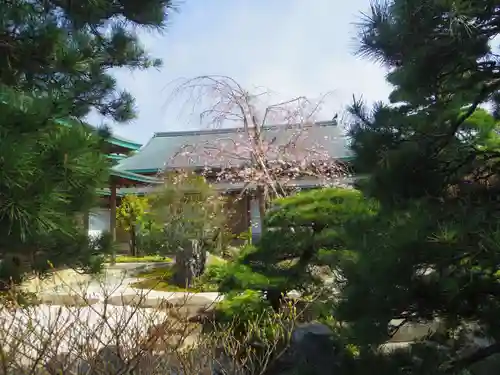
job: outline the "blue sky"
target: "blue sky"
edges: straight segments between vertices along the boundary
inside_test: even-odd
[[[120,86],[130,91],[136,98],[139,117],[130,124],[114,126],[115,133],[145,143],[155,132],[194,129],[200,125],[180,111],[179,105],[166,105],[172,85],[167,87],[172,80],[214,74],[231,76],[249,90],[257,86],[266,87],[288,98],[300,95],[317,98],[326,93],[332,92],[318,120],[329,120],[335,112],[340,111],[349,103],[353,95],[362,95],[369,102],[386,98],[390,90],[384,79],[385,73],[381,67],[354,56],[355,46],[355,28],[353,23],[359,19],[360,11],[367,11],[370,0],[209,0],[184,0],[178,12],[172,15],[169,29],[162,35],[151,33],[140,33],[141,39],[151,55],[164,59],[162,70],[136,71],[123,70],[114,72]],[[97,124],[100,120],[91,116],[90,121]]]

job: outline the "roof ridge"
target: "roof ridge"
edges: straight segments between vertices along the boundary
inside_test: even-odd
[[[242,127],[231,127],[229,128],[215,128],[192,130],[171,131],[163,132],[158,132],[154,133],[153,137],[165,137],[188,136],[193,135],[197,136],[200,135],[223,134],[227,134],[241,132],[245,129]],[[305,127],[322,126],[337,126],[337,122],[334,120],[330,121],[321,121],[315,122],[311,124],[287,124],[267,125],[262,128],[268,130],[281,128],[287,127],[291,128],[303,126]]]

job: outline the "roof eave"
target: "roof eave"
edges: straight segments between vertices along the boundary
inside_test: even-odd
[[[163,169],[157,168],[133,169],[126,169],[118,168],[121,170],[133,173],[139,174],[143,174],[143,173],[147,174],[160,173],[163,171],[167,172],[172,171],[186,169],[199,169],[212,168],[216,169],[221,167],[220,165],[214,166],[216,165],[190,165],[188,166],[183,166],[171,167],[167,166]],[[351,162],[355,158],[352,156],[346,156],[335,159],[340,162],[345,163]]]
[[[115,169],[114,167],[110,169],[110,175],[113,176],[126,179],[131,181],[149,184],[158,184],[162,182],[162,181],[157,178],[149,176],[146,176],[128,171],[120,170]]]
[[[111,144],[117,146],[133,151],[135,151],[139,150],[142,146],[142,144],[117,138],[113,136],[111,136],[107,141]]]

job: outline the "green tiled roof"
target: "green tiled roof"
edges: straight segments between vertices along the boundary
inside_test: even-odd
[[[127,157],[126,155],[118,154],[106,154],[106,157],[109,159],[117,161],[115,160],[121,160]]]
[[[131,194],[136,195],[144,195],[155,191],[154,187],[148,186],[144,186],[146,187],[140,187],[118,188],[117,191],[117,196],[120,197]],[[102,196],[109,196],[111,195],[111,191],[108,187],[103,189],[98,189],[98,194]]]
[[[293,186],[304,189],[313,187],[324,186],[325,184],[332,183],[336,185],[352,185],[354,181],[364,177],[362,176],[345,176],[333,181],[322,182],[314,178],[286,181],[283,185]],[[132,187],[121,188],[117,189],[117,196],[122,197],[129,194],[136,195],[144,195],[160,191],[162,187],[161,185],[152,185],[148,186]],[[238,192],[245,188],[250,190],[255,189],[255,185],[248,185],[243,182],[230,183],[228,182],[220,182],[212,184],[212,186],[216,191],[225,192],[237,191]],[[104,189],[98,189],[98,194],[105,196],[110,196],[110,191],[109,187]]]
[[[249,162],[249,153],[248,138],[241,128],[231,128],[229,129],[212,129],[192,131],[168,132],[156,133],[150,141],[136,154],[120,161],[114,168],[139,173],[150,173],[172,168],[202,168],[206,166],[213,167],[225,167],[243,165]],[[310,159],[314,154],[313,150],[320,151],[317,155],[317,159],[324,159],[326,153],[330,158],[343,160],[350,158],[347,139],[335,122],[319,122],[311,125],[302,127],[290,125],[269,126],[263,129],[263,139],[267,142],[272,142],[272,149],[289,144],[292,139],[296,139],[296,149],[299,154],[295,155],[295,159],[301,159],[301,153],[309,149],[308,155]],[[187,151],[187,155],[180,155],[183,151]],[[286,155],[292,155],[288,151]]]
[[[110,168],[110,175],[142,183],[149,184],[158,184],[162,181],[154,177],[148,176],[146,176],[129,171],[122,170],[118,170],[115,165],[115,167]]]
[[[130,150],[139,150],[142,146],[142,144],[132,141],[117,135],[113,134],[112,134],[109,140],[108,140],[111,144],[126,148]]]

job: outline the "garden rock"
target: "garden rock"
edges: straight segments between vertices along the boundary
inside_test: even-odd
[[[207,253],[202,246],[201,241],[191,240],[190,244],[178,250],[176,256],[174,270],[175,268],[174,279],[175,283],[180,286],[191,286],[194,279],[202,275],[206,267]]]
[[[179,361],[172,355],[168,354],[159,354],[143,353],[136,361],[131,367],[132,369],[131,374],[136,375],[157,375],[172,374],[179,373],[180,366]]]
[[[427,322],[408,322],[401,325],[393,335],[389,341],[390,343],[407,342],[424,339],[433,334],[445,328],[443,323],[438,320]],[[390,321],[390,326],[397,327],[404,321],[401,319],[394,319]]]
[[[282,375],[294,373],[306,373],[312,375],[325,375],[335,373],[334,359],[335,357],[335,347],[331,339],[333,333],[329,327],[320,323],[313,322],[313,323],[302,324],[294,328],[291,334],[289,346],[281,356],[271,363],[269,367],[265,370],[264,375],[274,375],[278,374]],[[234,360],[226,355],[219,355],[213,366],[212,375],[220,375],[229,373],[238,374],[243,374],[243,369],[234,368]]]
[[[314,375],[322,375],[331,374],[335,372],[334,360],[335,356],[335,347],[331,339],[333,333],[329,327],[320,323],[313,322],[299,325],[292,331],[291,336],[290,344],[283,355],[266,371],[266,374],[282,374],[303,369],[309,374]]]
[[[92,359],[91,364],[91,369],[90,374],[95,375],[114,375],[123,372],[127,369],[127,363],[124,358],[122,354],[117,346],[105,346],[99,350],[96,356]]]

